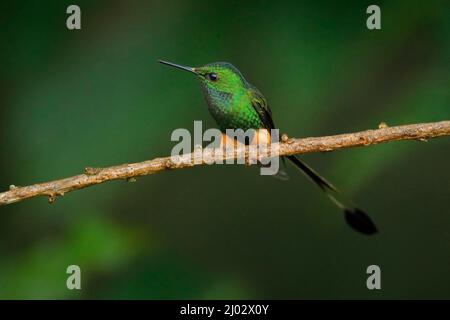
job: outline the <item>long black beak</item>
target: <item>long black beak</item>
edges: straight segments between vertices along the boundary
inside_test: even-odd
[[[187,71],[192,73],[197,74],[195,68],[190,67],[181,65],[166,61],[162,60],[158,60],[159,63],[163,64],[177,68]]]

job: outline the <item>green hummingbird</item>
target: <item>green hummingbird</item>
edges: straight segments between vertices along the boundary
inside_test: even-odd
[[[231,64],[226,62],[218,62],[207,64],[201,67],[190,67],[160,60],[159,62],[191,73],[197,76],[209,110],[221,131],[225,133],[225,129],[240,129],[244,130],[253,129],[265,129],[269,131],[275,128],[271,110],[262,93],[254,86],[247,81],[239,70]],[[356,207],[352,202],[345,199],[338,189],[297,157],[293,155],[286,157],[312,181],[319,186],[332,201],[344,214],[346,222],[355,230],[368,235],[378,233],[375,225],[364,211]],[[285,176],[282,170],[280,176]]]

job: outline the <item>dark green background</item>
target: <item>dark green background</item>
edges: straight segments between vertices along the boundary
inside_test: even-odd
[[[214,127],[194,77],[155,63],[158,58],[196,66],[215,61],[231,61],[268,99],[279,127],[291,136],[318,136],[376,128],[381,121],[394,125],[450,119],[450,25],[448,1],[377,1],[382,10],[382,31],[369,31],[366,27],[366,7],[373,2],[300,1],[161,1],[83,1],[2,1],[0,8],[0,184],[5,191],[10,184],[25,185],[78,174],[87,166],[105,166],[138,161],[171,154],[170,133],[176,128],[193,128],[193,120],[204,120],[204,127]],[[306,155],[302,158],[351,196],[371,214],[381,232],[372,238],[359,235],[348,228],[336,208],[306,179],[290,167],[291,179],[286,182],[260,176],[257,168],[241,166],[211,166],[163,173],[138,179],[137,183],[113,182],[71,193],[49,205],[43,197],[0,208],[0,298],[423,298],[450,298],[450,138],[441,138],[427,142],[399,142],[331,153]],[[67,5],[75,3],[82,8],[82,30],[70,31],[65,27]],[[82,291],[66,290],[66,267],[74,263],[82,268]],[[369,291],[366,287],[366,268],[375,263],[382,269],[382,291]]]

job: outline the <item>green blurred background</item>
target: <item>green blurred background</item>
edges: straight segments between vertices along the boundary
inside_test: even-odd
[[[2,1],[0,5],[0,152],[0,184],[5,191],[10,184],[25,185],[78,174],[87,166],[107,166],[169,155],[174,144],[169,137],[174,128],[193,128],[193,120],[204,120],[204,127],[214,127],[195,78],[155,63],[158,58],[196,66],[216,61],[230,61],[269,98],[277,125],[291,136],[318,136],[376,128],[381,121],[393,125],[450,119],[450,12],[448,1],[377,1],[382,11],[382,31],[369,31],[366,27],[366,9],[373,1],[355,1],[345,4],[332,1],[158,1],[20,1]],[[366,237],[351,231],[330,202],[292,167],[289,182],[260,176],[257,168],[241,166],[212,166],[168,172],[138,179],[136,183],[117,181],[71,193],[50,206],[43,197],[0,208],[0,298],[144,298],[149,299],[202,298],[450,298],[450,138],[441,138],[427,142],[400,142],[323,154],[304,155],[304,159],[352,197],[371,214],[381,232],[378,236]],[[70,32],[65,26],[67,6],[74,3],[82,8],[82,30]],[[382,267],[382,290],[370,291],[366,288],[366,268],[373,263]],[[75,263],[82,269],[82,291],[66,290],[66,268]]]

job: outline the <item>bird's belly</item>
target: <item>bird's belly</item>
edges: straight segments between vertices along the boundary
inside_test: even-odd
[[[216,108],[214,108],[209,110],[221,131],[224,132],[228,129],[240,129],[244,130],[262,128],[263,126],[257,114],[253,114],[242,110],[223,110]]]

